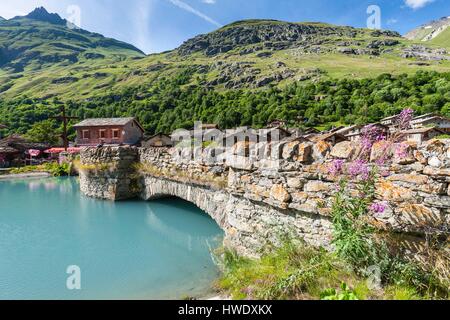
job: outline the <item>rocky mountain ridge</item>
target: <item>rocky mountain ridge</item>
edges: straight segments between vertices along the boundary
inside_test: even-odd
[[[450,16],[448,17],[442,17],[442,18],[423,25],[418,28],[412,30],[405,35],[405,38],[409,39],[409,40],[430,41],[434,39],[444,32],[450,25]]]

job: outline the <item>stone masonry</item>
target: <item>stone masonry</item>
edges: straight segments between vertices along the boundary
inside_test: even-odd
[[[176,158],[181,152],[175,149],[158,148],[110,147],[83,149],[81,156],[80,180],[82,192],[89,196],[102,199],[119,200],[137,197],[146,200],[170,196],[178,197],[193,203],[212,217],[225,232],[225,244],[248,256],[256,256],[266,243],[276,241],[281,235],[288,233],[305,240],[307,244],[331,248],[332,226],[330,214],[332,197],[337,188],[337,178],[329,174],[330,162],[335,159],[354,160],[359,152],[358,144],[347,141],[332,145],[325,141],[313,142],[299,140],[265,144],[256,148],[276,149],[279,153],[278,165],[274,167],[271,158],[259,159],[251,153],[249,159],[241,161],[249,144],[235,145],[228,155],[233,158],[225,164],[210,163],[206,160],[208,151],[201,149],[206,161]],[[371,217],[371,222],[382,231],[392,235],[405,251],[426,261],[425,243],[430,236],[438,238],[443,244],[437,263],[441,263],[448,269],[449,245],[450,201],[450,140],[433,140],[420,146],[409,144],[401,155],[394,155],[391,161],[379,170],[386,172],[376,183],[377,198],[389,206],[383,214]],[[375,144],[372,150],[372,159],[376,160],[384,146]]]

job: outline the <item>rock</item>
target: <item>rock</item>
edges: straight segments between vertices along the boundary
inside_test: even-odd
[[[437,157],[433,157],[428,160],[428,164],[433,167],[437,168],[441,167],[442,163],[440,159]]]
[[[313,147],[313,156],[315,160],[319,160],[324,159],[330,150],[331,148],[331,144],[328,143],[328,142],[321,140],[317,142],[316,142]]]
[[[395,144],[394,147],[394,151],[395,149],[393,160],[394,163],[402,165],[412,164],[416,161],[413,155],[413,150],[417,147],[415,142],[401,142],[403,143]]]
[[[428,166],[424,168],[423,173],[427,175],[434,176],[450,176],[450,169],[447,168],[443,169],[437,169],[434,167]]]
[[[372,147],[370,158],[370,161],[374,162],[381,159],[382,158],[389,158],[392,154],[392,146],[390,142],[386,141],[380,141],[375,143]]]
[[[427,159],[423,153],[424,152],[420,151],[416,150],[415,152],[414,150],[414,155],[415,159],[423,165],[426,165],[428,161],[427,160]]]
[[[311,157],[313,148],[311,143],[301,143],[298,147],[298,153],[296,159],[298,161],[303,163],[308,162],[309,162]]]
[[[291,199],[291,197],[289,193],[283,186],[278,184],[279,185],[274,185],[271,189],[270,194],[271,198],[282,203],[285,203],[290,201]]]
[[[348,159],[352,157],[356,149],[355,143],[354,143],[350,141],[344,141],[337,144],[332,148],[331,152],[331,156],[342,159]]]
[[[407,174],[394,174],[396,175],[392,175],[387,178],[390,181],[401,181],[417,185],[426,184],[429,182],[429,177],[425,175]]]
[[[386,180],[382,180],[376,183],[376,192],[379,196],[380,199],[397,202],[412,200],[415,198],[412,190],[404,187],[394,185],[392,182]]]
[[[253,195],[254,195],[253,200],[260,201],[262,201],[264,197],[265,198],[268,198],[270,195],[269,191],[265,188],[261,186],[252,184],[247,187],[248,192],[246,194],[248,197],[249,193]]]
[[[433,180],[426,175],[412,174],[395,174],[388,177],[387,180],[407,183],[411,185],[411,189],[428,193],[435,194],[446,194],[446,184],[433,181]]]
[[[229,167],[242,170],[249,171],[253,170],[254,166],[254,162],[250,159],[246,157],[240,156],[227,156],[226,161],[226,163]]]
[[[347,47],[343,47],[345,48],[338,48],[338,52],[340,53],[347,54],[356,54],[355,50],[353,48]]]
[[[305,186],[305,191],[308,192],[326,192],[331,190],[331,186],[332,184],[319,181],[309,181]]]
[[[298,150],[300,143],[301,142],[295,141],[286,143],[283,148],[283,152],[282,155],[283,159],[288,160],[292,159],[298,154]]]
[[[397,216],[400,223],[404,225],[408,225],[407,230],[416,229],[420,229],[424,227],[431,226],[439,226],[442,222],[442,217],[439,210],[431,209],[427,207],[422,204],[403,204],[398,206],[395,212]]]
[[[295,177],[291,177],[287,179],[287,183],[288,187],[296,189],[302,188],[304,186],[304,182],[301,178]]]
[[[425,198],[424,203],[434,207],[446,209],[449,209],[450,207],[450,197],[446,196],[441,196],[433,195],[433,196]]]
[[[306,202],[309,196],[307,192],[295,192],[291,194],[292,200],[292,202],[298,203],[302,203]]]
[[[438,139],[433,139],[431,140],[430,140],[425,143],[426,147],[426,150],[429,152],[441,154],[444,154],[445,148],[445,143]]]

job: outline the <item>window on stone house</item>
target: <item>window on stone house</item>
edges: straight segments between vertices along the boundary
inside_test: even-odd
[[[120,130],[118,129],[113,129],[112,131],[112,135],[113,139],[119,139],[120,137]]]
[[[85,139],[90,139],[90,130],[82,130],[82,138]]]

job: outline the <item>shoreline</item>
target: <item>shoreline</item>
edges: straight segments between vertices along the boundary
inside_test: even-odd
[[[27,179],[40,178],[44,178],[51,177],[51,174],[47,172],[29,172],[31,173],[11,174],[0,175],[0,181],[12,180],[21,179]]]

